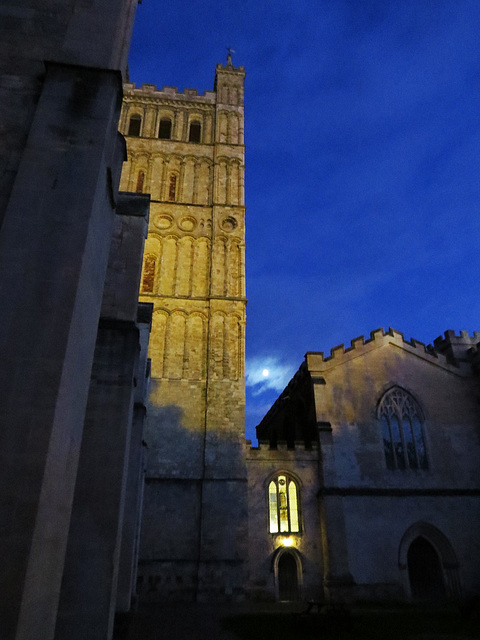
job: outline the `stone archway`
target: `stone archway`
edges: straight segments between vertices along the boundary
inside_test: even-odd
[[[458,574],[458,562],[454,550],[446,536],[437,528],[427,522],[417,522],[406,531],[401,540],[399,550],[399,567],[401,571],[406,593],[410,599],[418,599],[422,600],[448,598],[453,599],[460,598],[461,594],[460,582]]]
[[[297,551],[292,549],[283,548],[279,550],[274,559],[275,588],[277,600],[284,601],[296,601],[300,599],[301,595],[301,586],[302,566],[300,557]]]

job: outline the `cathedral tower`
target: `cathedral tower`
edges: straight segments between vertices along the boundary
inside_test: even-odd
[[[230,599],[241,595],[244,582],[244,565],[247,524],[244,452],[244,340],[245,318],[244,231],[244,115],[243,102],[244,68],[232,66],[230,55],[225,66],[217,64],[214,89],[201,95],[191,88],[179,93],[176,88],[127,84],[120,128],[127,140],[128,158],[120,185],[124,190],[151,193],[151,211],[142,278],[141,301],[154,303],[150,350],[152,379],[145,440],[148,448],[142,537],[140,544],[139,593],[143,599]]]

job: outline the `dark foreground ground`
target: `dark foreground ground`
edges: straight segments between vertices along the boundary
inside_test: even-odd
[[[406,606],[390,607],[354,607],[350,611],[334,610],[305,614],[306,604],[298,603],[254,604],[250,603],[213,605],[170,603],[164,605],[140,609],[136,614],[118,622],[114,640],[308,640],[312,639],[333,640],[480,640],[480,612],[476,612],[467,619],[455,608],[415,608]]]

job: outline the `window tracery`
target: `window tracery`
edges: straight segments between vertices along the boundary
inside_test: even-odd
[[[422,426],[423,420],[423,414],[418,404],[410,394],[398,387],[394,387],[385,394],[380,403],[378,413],[381,424],[387,468],[392,469],[428,469],[428,464]]]

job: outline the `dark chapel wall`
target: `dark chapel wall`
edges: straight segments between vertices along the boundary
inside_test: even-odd
[[[100,321],[108,264],[116,218],[124,216],[119,209],[118,186],[126,146],[117,132],[128,48],[136,1],[93,0],[87,3],[74,0],[59,1],[0,1],[0,121],[2,140],[0,155],[0,386],[2,393],[0,424],[0,625],[4,639],[54,638],[59,603],[66,596],[62,586],[72,513],[76,512],[77,494],[76,479],[87,442],[83,437],[85,418],[93,405],[92,366],[97,348],[97,370],[103,366],[98,344],[111,342],[121,320],[131,324],[129,339],[124,344],[131,365],[122,382],[125,387],[133,387],[138,350],[145,349],[145,333],[130,303],[128,320],[117,315],[126,300],[117,300],[116,330]],[[126,459],[130,419],[124,416],[123,455]],[[138,282],[144,231],[133,267]],[[145,201],[132,207],[145,219]],[[134,410],[134,402],[124,400],[129,412]],[[117,520],[121,515],[121,502],[119,498]],[[114,603],[104,610],[110,616]],[[121,494],[127,480],[124,472]],[[125,397],[133,392],[122,389]]]

